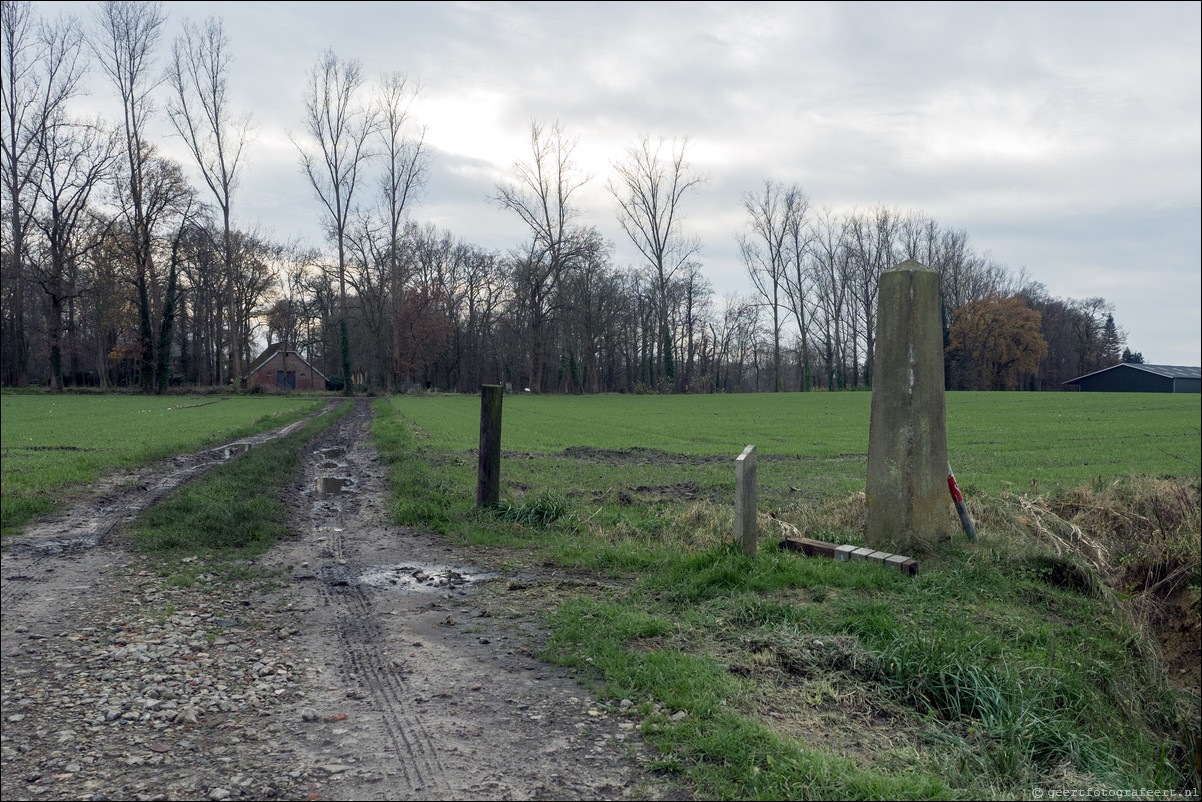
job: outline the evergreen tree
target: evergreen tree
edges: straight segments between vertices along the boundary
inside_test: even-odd
[[[1121,359],[1123,364],[1144,364],[1144,358],[1141,352],[1133,352],[1128,348],[1124,348]]]

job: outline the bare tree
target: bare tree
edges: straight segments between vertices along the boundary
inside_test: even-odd
[[[760,311],[762,307],[752,299],[729,294],[723,300],[721,319],[716,321],[711,333],[715,343],[716,355],[716,385],[719,390],[728,391],[741,389],[745,361],[752,350],[760,327]],[[722,378],[718,374],[724,364],[726,368],[726,375]]]
[[[181,349],[181,361],[188,381],[201,385],[220,384],[222,371],[222,323],[225,313],[224,305],[228,300],[226,277],[222,271],[221,233],[210,226],[194,226],[185,230],[180,247],[180,268],[185,289],[180,302],[180,330],[188,346]]]
[[[562,328],[569,364],[568,377],[571,391],[597,393],[601,386],[601,353],[605,347],[607,339],[612,340],[616,318],[622,301],[619,291],[619,279],[609,263],[605,249],[597,249],[561,286],[564,306],[572,310],[565,318]]]
[[[341,363],[345,391],[349,395],[352,391],[351,379],[352,369],[347,317],[346,280],[346,234],[351,221],[352,205],[364,165],[372,155],[370,141],[377,129],[378,111],[358,102],[357,96],[364,83],[359,62],[355,60],[340,60],[331,48],[325,53],[311,70],[304,100],[306,131],[311,141],[303,145],[292,139],[299,152],[303,170],[324,209],[328,231],[335,241],[338,250],[339,320]]]
[[[882,272],[902,261],[899,255],[901,243],[899,235],[901,216],[897,210],[881,205],[867,213],[853,212],[847,219],[844,230],[845,244],[854,271],[857,311],[852,323],[863,323],[864,361],[864,382],[871,386],[874,369],[876,310],[879,279]],[[852,386],[859,385],[858,356],[859,337],[853,334],[851,339],[852,351]]]
[[[269,342],[304,353],[307,343],[303,333],[307,318],[306,300],[303,290],[306,276],[317,259],[317,254],[304,248],[297,243],[288,243],[281,248],[278,255],[282,274],[279,288],[271,298],[271,304],[266,311]]]
[[[672,143],[669,155],[661,155],[666,142],[661,138],[653,148],[649,137],[644,136],[638,145],[628,148],[624,161],[613,164],[618,180],[610,182],[609,189],[619,204],[619,221],[627,235],[654,271],[657,280],[660,354],[656,372],[671,385],[674,381],[671,341],[668,325],[668,288],[674,274],[701,249],[698,238],[686,236],[681,229],[683,199],[708,179],[703,175],[694,173],[686,159],[687,139]]]
[[[815,296],[816,280],[812,269],[811,246],[814,240],[814,233],[808,217],[809,203],[807,196],[801,195],[796,214],[790,217],[786,225],[788,264],[786,272],[786,295],[798,329],[799,347],[799,389],[806,392],[812,387],[813,381],[810,338],[814,313],[817,302]]]
[[[62,363],[63,304],[85,291],[78,281],[79,262],[89,251],[98,246],[106,228],[91,216],[89,204],[92,194],[108,176],[117,152],[115,139],[97,123],[76,123],[67,118],[64,110],[60,109],[43,125],[38,148],[41,165],[37,191],[42,202],[40,213],[33,217],[44,238],[43,259],[31,261],[31,273],[48,298],[49,310],[47,329],[50,347],[50,391],[57,392],[63,388]]]
[[[830,390],[846,386],[845,324],[848,313],[851,280],[843,234],[844,222],[835,212],[826,207],[817,217],[813,224],[810,251],[811,270],[817,294],[816,314],[826,386]]]
[[[682,387],[690,391],[696,391],[694,384],[699,339],[703,338],[704,320],[710,310],[713,292],[712,285],[701,273],[701,265],[696,262],[690,262],[685,265],[683,275],[678,278],[677,282],[680,301],[678,307],[681,320],[681,332],[684,345],[684,370]]]
[[[754,236],[738,235],[742,257],[753,284],[772,312],[773,367],[773,389],[777,392],[783,389],[781,358],[782,317],[786,309],[786,298],[796,313],[797,309],[791,290],[791,268],[800,265],[793,260],[790,248],[802,245],[804,222],[809,203],[807,196],[796,183],[786,188],[780,183],[765,181],[762,194],[743,193],[743,203]]]
[[[66,102],[77,93],[86,68],[79,25],[71,18],[64,18],[51,25],[39,22],[35,17],[31,3],[5,0],[0,5],[0,95],[2,99],[4,136],[0,136],[0,180],[5,200],[5,235],[4,293],[8,296],[5,342],[13,344],[15,367],[13,382],[20,386],[28,386],[29,350],[25,321],[26,261],[29,249],[28,237],[38,201],[37,188],[46,163],[42,148],[48,127],[62,120]]]
[[[348,231],[347,238],[347,281],[353,292],[356,325],[351,329],[358,372],[368,375],[370,383],[380,378],[386,387],[391,383],[390,355],[388,351],[389,297],[391,273],[387,266],[392,257],[389,237],[374,214],[357,213]]]
[[[494,337],[490,336],[495,325],[509,286],[506,273],[504,260],[495,252],[472,247],[467,258],[466,280],[467,284],[467,317],[465,324],[473,361],[467,381],[462,384],[460,389],[471,391],[483,381],[501,381],[503,377],[502,364]]]
[[[425,127],[411,131],[409,108],[419,89],[403,73],[393,72],[382,76],[379,101],[382,153],[384,164],[380,180],[381,199],[388,237],[387,260],[388,279],[392,318],[391,332],[392,339],[391,381],[395,388],[400,383],[401,341],[402,328],[400,319],[406,277],[404,268],[406,261],[401,253],[407,207],[412,197],[424,187],[427,175],[427,161],[424,149]]]
[[[256,314],[263,307],[270,290],[277,284],[277,275],[283,261],[283,247],[273,242],[258,229],[244,230],[235,229],[232,234],[234,245],[234,308],[230,319],[238,321],[239,327],[237,338],[241,348],[240,361],[249,367],[253,356],[250,349],[256,332],[261,326],[260,315]]]
[[[194,190],[186,180],[178,163],[156,155],[154,146],[145,145],[146,158],[141,168],[141,221],[137,223],[130,200],[133,193],[124,174],[118,174],[118,193],[124,204],[120,214],[125,236],[117,240],[125,246],[127,259],[135,265],[133,280],[138,300],[141,359],[140,374],[143,391],[161,393],[166,390],[170,379],[171,347],[179,289],[180,245],[185,234],[193,225],[194,211],[197,207]],[[143,259],[139,254],[154,254],[160,241],[167,246],[170,254],[165,270],[152,258]],[[174,234],[160,236],[155,232],[167,227]]]
[[[573,196],[590,178],[577,176],[571,158],[576,142],[568,137],[558,122],[547,132],[538,122],[531,122],[532,161],[515,163],[514,168],[518,178],[517,184],[498,184],[495,201],[518,215],[530,230],[532,237],[528,251],[514,273],[528,317],[531,347],[530,386],[536,393],[542,388],[543,327],[551,312],[551,303],[564,276],[590,248],[595,247],[596,232],[582,227],[575,222],[577,211],[573,205]]]
[[[130,227],[139,312],[139,335],[142,361],[141,382],[144,392],[154,388],[155,340],[153,334],[157,303],[152,224],[147,212],[147,182],[152,150],[145,138],[148,121],[154,109],[150,95],[159,82],[153,76],[153,54],[159,40],[165,17],[160,4],[107,0],[98,8],[96,15],[101,31],[91,42],[93,49],[121,99],[123,119],[123,148],[127,163],[127,174],[124,178],[124,210]]]
[[[26,236],[30,226],[35,202],[33,187],[37,162],[36,134],[41,96],[39,74],[40,49],[31,3],[3,0],[0,4],[0,33],[3,37],[0,67],[0,79],[4,118],[4,136],[0,137],[1,171],[6,208],[4,216],[5,232],[8,236],[4,246],[3,285],[5,298],[4,342],[15,346],[15,370],[10,380],[19,386],[28,386],[29,345],[25,328]],[[6,368],[5,378],[10,379]]]
[[[185,142],[220,210],[222,221],[224,264],[229,320],[229,378],[234,381],[241,375],[238,308],[235,298],[236,288],[231,213],[232,197],[236,187],[242,152],[248,140],[251,122],[249,114],[235,118],[231,111],[227,85],[230,63],[229,44],[220,19],[210,16],[201,27],[185,20],[183,31],[173,44],[173,58],[166,75],[174,94],[167,105],[168,115],[176,131]]]

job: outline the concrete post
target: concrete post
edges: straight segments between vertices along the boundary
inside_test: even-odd
[[[744,553],[750,557],[755,557],[757,549],[757,520],[756,516],[757,494],[756,463],[756,446],[748,445],[736,460],[735,535],[741,540]]]
[[[499,485],[501,446],[502,400],[502,387],[498,385],[481,385],[481,415],[478,458],[477,506],[481,508],[494,507],[499,503]]]
[[[921,551],[923,545],[952,536],[952,527],[947,486],[947,459],[943,349],[938,274],[913,259],[881,273],[879,285],[877,330],[873,377],[867,483],[867,521],[864,542],[870,548],[905,553]]]

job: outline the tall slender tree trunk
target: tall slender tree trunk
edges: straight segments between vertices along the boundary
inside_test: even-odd
[[[49,390],[53,393],[59,393],[63,391],[62,365],[63,301],[60,293],[57,288],[50,292],[50,310],[47,324],[50,347],[50,353],[51,371],[49,383]]]
[[[223,334],[226,324],[226,316],[223,301],[218,297],[213,299],[216,306],[212,320],[209,349],[210,367],[216,385],[225,385],[234,378],[227,372],[223,372],[223,365],[228,372],[229,363],[224,357],[222,352],[223,342]]]
[[[781,366],[780,339],[780,319],[779,306],[774,297],[773,308],[773,392],[781,392],[783,388]]]
[[[16,362],[15,384],[19,387],[29,387],[29,352],[28,339],[25,326],[25,302],[23,260],[21,255],[14,248],[12,276],[9,289],[12,294],[12,332]],[[14,232],[19,228],[15,221],[13,226]]]
[[[178,239],[169,266],[164,295],[156,359],[156,392],[162,394],[170,385],[172,341],[175,317],[177,270],[177,261]]]
[[[153,387],[153,373],[155,363],[153,349],[153,338],[147,280],[144,273],[139,273],[137,284],[139,323],[140,357],[139,382],[144,393],[150,393]]]
[[[532,391],[538,393],[542,391],[543,365],[543,323],[541,314],[535,313],[531,321],[531,355],[530,382]]]
[[[343,232],[339,231],[338,238],[339,262],[339,281],[340,305],[339,318],[341,359],[344,381],[344,394],[348,396],[353,395],[351,375],[351,355],[349,339],[347,304],[345,272],[345,248]]]
[[[229,376],[231,381],[237,383],[242,373],[242,366],[240,357],[239,322],[237,312],[235,259],[229,208],[227,204],[223,209],[224,255],[228,286],[229,329]]]
[[[391,329],[392,349],[392,391],[399,391],[401,384],[401,327],[402,305],[402,290],[399,272],[399,266],[396,251],[398,244],[394,235],[391,245],[390,268],[392,287],[392,325]]]

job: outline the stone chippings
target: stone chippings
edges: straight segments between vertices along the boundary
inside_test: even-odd
[[[0,747],[3,769],[0,787],[4,799],[306,799],[326,770],[305,764],[291,742],[297,728],[312,727],[291,714],[303,701],[304,662],[288,648],[285,616],[254,608],[236,599],[247,595],[225,586],[221,598],[192,588],[179,589],[143,572],[92,611],[74,620],[75,629],[42,632],[35,627],[17,626],[4,644]]]

